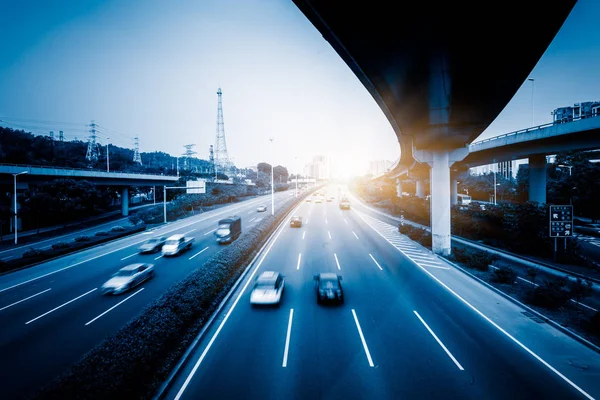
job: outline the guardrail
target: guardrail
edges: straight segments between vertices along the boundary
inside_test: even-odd
[[[7,167],[33,168],[55,169],[62,170],[76,171],[93,172],[97,172],[121,174],[142,175],[150,175],[172,177],[178,177],[175,175],[161,175],[149,173],[132,172],[120,171],[110,171],[108,172],[102,169],[87,168],[78,168],[64,167],[48,165],[40,165],[22,164],[18,164],[0,163],[0,167],[6,166]]]
[[[559,123],[549,123],[528,128],[512,132],[481,140],[481,141],[474,142],[469,145],[469,147],[494,140],[502,138],[516,135],[533,131],[542,129],[553,126],[558,124],[563,125],[572,122],[584,119],[596,118],[600,116],[594,116],[592,117],[578,118],[574,118],[572,121]]]

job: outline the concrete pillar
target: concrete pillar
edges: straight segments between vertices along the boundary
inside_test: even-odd
[[[546,159],[545,155],[537,155],[529,157],[529,201],[533,201],[546,204]]]
[[[129,192],[128,187],[123,187],[121,190],[121,208],[122,216],[128,216],[129,214]]]
[[[451,188],[450,167],[454,162],[462,160],[468,155],[468,147],[451,150],[413,150],[414,157],[421,162],[427,162],[430,166],[430,181],[431,195],[430,212],[432,239],[432,251],[437,254],[442,255],[449,255],[451,252],[451,202],[450,198]]]
[[[416,196],[420,198],[424,198],[425,196],[424,184],[424,180],[422,179],[417,179],[416,182]]]
[[[458,203],[458,199],[457,195],[458,193],[457,189],[458,181],[456,180],[451,180],[450,189],[451,201],[451,205],[457,205]]]
[[[397,197],[402,198],[402,181],[399,179],[401,178],[396,178],[396,185]]]

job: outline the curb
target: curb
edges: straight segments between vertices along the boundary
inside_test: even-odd
[[[272,241],[280,227],[286,222],[287,218],[300,203],[301,205],[304,198],[298,201],[286,213],[279,226],[276,227],[236,281],[209,319],[204,325],[198,334],[169,375],[152,398],[154,400],[162,400],[169,389],[170,390],[176,378],[180,373],[184,365],[188,362],[191,355],[196,349],[197,346],[204,337],[213,324],[215,319],[220,315],[223,309],[237,289],[247,276],[249,272],[263,253],[265,249]]]

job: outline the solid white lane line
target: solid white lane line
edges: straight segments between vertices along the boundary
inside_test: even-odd
[[[205,233],[204,232],[204,236],[205,236],[217,230],[217,228],[214,229],[209,231]]]
[[[191,260],[205,251],[210,247],[208,246],[206,247],[197,253],[190,257],[189,256],[189,260]]]
[[[355,232],[353,230],[352,232],[354,236],[355,236],[357,240],[359,239]]]
[[[294,309],[290,309],[289,319],[286,337],[282,367],[286,368],[287,364],[287,363],[289,348],[290,339],[291,335],[291,331],[293,316]]]
[[[234,309],[249,285],[252,281],[252,277],[254,276],[275,243],[279,236],[283,230],[283,226],[277,234],[259,261],[241,290],[238,296],[213,335],[207,346],[205,348],[200,357],[187,377],[176,396],[174,400],[179,400],[183,394],[183,393],[212,346]]]
[[[157,257],[153,260],[157,260],[163,257],[163,255],[161,255]]]
[[[52,289],[50,288],[48,288],[48,289],[23,299],[6,306],[5,306],[2,308],[0,308],[0,311],[11,307],[15,305],[30,299],[35,297],[48,291]]]
[[[329,239],[331,239],[331,235],[329,231],[328,232]]]
[[[509,333],[484,314],[478,309],[445,284],[424,267],[418,266],[433,279],[457,298],[497,329],[525,351],[531,355],[543,365],[562,379],[583,395],[590,400],[596,400],[559,371]],[[389,242],[389,240],[379,232],[367,221],[358,212],[357,215],[382,237]]]
[[[328,223],[327,218],[325,218],[325,222],[327,226]]]
[[[132,254],[121,259],[121,261],[125,260],[134,256],[138,254],[139,253],[136,253]]]
[[[15,257],[13,256],[10,256],[2,258],[3,262],[4,260],[8,260]]]
[[[336,253],[334,253],[334,257],[337,265],[338,270],[341,270],[340,266]]]
[[[196,231],[196,228],[193,229],[189,231],[185,232],[184,231],[184,235],[186,235],[192,232]]]
[[[535,287],[539,286],[539,285],[535,283],[525,279],[517,276],[517,279],[524,281],[532,285],[533,286],[537,286]]]
[[[303,231],[302,238],[303,240],[305,237],[306,231]]]
[[[595,312],[598,312],[598,310],[587,305],[582,303],[580,303],[573,299],[570,300],[570,301],[585,307]]]
[[[37,320],[71,303],[91,293],[96,290],[98,289],[96,288],[93,289],[67,302],[43,314],[25,323],[26,324],[28,324]]]
[[[303,254],[299,253],[297,264],[297,270],[299,270],[301,261],[301,257],[302,255]]]
[[[369,255],[374,262],[378,267],[381,270],[383,270],[379,263],[376,260],[370,253]]]
[[[145,289],[141,287],[138,291],[132,294],[126,298],[110,308],[99,315],[85,324],[85,326],[87,326],[103,316],[115,308],[131,298],[143,290]]]
[[[348,222],[344,217],[344,221],[347,225],[348,223]],[[341,212],[340,213],[341,215]]]
[[[414,313],[426,328],[429,332],[443,349],[456,365],[461,371],[465,369],[461,366],[461,365],[446,347],[436,335],[418,313],[417,311],[413,311]]]
[[[374,368],[374,364],[373,362],[367,345],[361,328],[355,311],[356,310],[352,309],[352,312],[358,332],[360,336],[362,344],[368,360],[370,366]]]

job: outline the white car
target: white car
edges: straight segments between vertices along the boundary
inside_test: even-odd
[[[257,212],[263,212],[267,211],[267,207],[263,205],[258,207],[257,208]]]
[[[153,264],[138,263],[136,264],[132,264],[122,268],[118,271],[102,286],[101,290],[103,294],[120,294],[140,284],[145,281],[154,277],[154,268]]]
[[[275,305],[279,306],[284,288],[284,277],[281,273],[272,271],[263,271],[257,278],[253,289],[250,296],[251,305]]]

